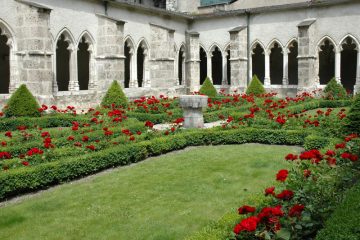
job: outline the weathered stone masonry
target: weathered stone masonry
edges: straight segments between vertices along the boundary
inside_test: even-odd
[[[0,106],[4,105],[12,92],[22,84],[26,84],[41,103],[64,106],[73,105],[88,107],[97,105],[113,80],[117,80],[125,88],[125,77],[128,81],[125,91],[130,98],[163,94],[175,96],[200,90],[200,46],[204,49],[207,60],[206,74],[211,77],[214,72],[219,71],[223,73],[217,81],[217,88],[230,92],[234,91],[243,92],[252,76],[256,73],[253,65],[254,49],[258,47],[259,53],[264,59],[264,84],[268,91],[275,91],[283,95],[293,95],[299,92],[322,88],[330,76],[356,92],[360,87],[360,57],[359,48],[360,30],[358,26],[360,19],[360,3],[355,0],[337,0],[333,1],[294,3],[276,7],[216,12],[197,15],[178,13],[178,9],[186,7],[185,2],[170,0],[166,1],[167,10],[157,9],[132,3],[109,2],[105,9],[102,1],[81,1],[81,8],[72,1],[40,0],[34,1],[10,0],[0,0],[0,29],[10,50],[9,56],[1,56],[9,61],[9,85],[8,93],[0,94]],[[67,64],[69,82],[67,91],[59,91],[58,80],[57,65],[57,53],[58,43],[62,38],[65,45],[63,63]],[[80,91],[79,67],[88,65],[88,86]],[[89,61],[80,65],[78,56],[80,43],[85,43]],[[294,64],[294,58],[297,65],[296,80],[289,64]],[[275,50],[280,51],[281,59],[273,59]],[[282,69],[281,74],[274,75],[274,66]],[[214,61],[215,52],[221,57],[222,61]],[[290,60],[291,51],[295,51],[297,55]],[[278,80],[275,85],[272,76],[276,75]],[[181,85],[179,80],[180,74],[182,78]],[[125,45],[128,49],[125,54]]]

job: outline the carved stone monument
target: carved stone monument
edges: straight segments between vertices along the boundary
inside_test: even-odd
[[[204,126],[203,109],[207,107],[208,100],[208,96],[192,95],[182,95],[184,96],[180,96],[180,106],[183,108],[184,112],[184,122],[183,127],[186,128],[203,128]]]

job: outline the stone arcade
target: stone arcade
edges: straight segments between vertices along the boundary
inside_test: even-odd
[[[257,75],[268,90],[291,96],[302,91],[310,91],[322,87],[333,77],[351,91],[360,91],[360,57],[359,51],[360,29],[360,2],[356,0],[324,0],[320,1],[290,0],[237,0],[134,0],[130,1],[90,0],[36,0],[32,1],[12,0],[0,0],[0,107],[4,105],[12,92],[22,84],[26,84],[41,103],[63,106],[72,105],[87,107],[97,104],[113,80],[119,81],[129,97],[163,94],[177,96],[198,90],[206,76],[210,76],[217,89],[228,91],[244,91],[253,75]]]

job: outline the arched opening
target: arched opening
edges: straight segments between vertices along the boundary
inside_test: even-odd
[[[1,29],[0,30],[0,94],[7,94],[9,93],[10,79],[10,47],[7,45],[8,39],[3,33]]]
[[[223,68],[222,59],[222,54],[218,47],[215,47],[214,52],[213,50],[211,59],[212,69],[212,76],[213,84],[216,85],[222,85]]]
[[[283,76],[283,56],[282,49],[278,43],[274,43],[273,47],[271,48],[270,57],[270,76],[271,84],[276,85],[280,85],[282,84]]]
[[[185,53],[183,47],[181,47],[179,52],[178,61],[178,73],[179,85],[182,85],[184,81],[184,55]]]
[[[78,78],[79,86],[80,90],[87,90],[89,89],[90,69],[90,58],[89,45],[86,41],[84,36],[78,46],[77,56],[78,74]]]
[[[257,76],[262,83],[264,83],[265,71],[265,59],[264,50],[261,46],[260,44],[256,44],[255,48],[253,48],[252,55],[252,74]]]
[[[298,45],[296,41],[295,41],[289,46],[288,63],[288,74],[289,84],[292,85],[297,85],[298,83],[298,58],[297,60],[298,54]]]
[[[230,50],[227,50],[227,55],[226,57],[227,61],[226,65],[227,63],[227,81],[228,85],[231,85],[231,69],[230,54]]]
[[[335,51],[334,46],[327,38],[320,47],[319,56],[319,76],[320,84],[322,85],[326,85],[335,75]]]
[[[145,49],[140,45],[137,50],[137,73],[138,87],[143,87],[144,83],[144,78],[145,56]]]
[[[341,58],[341,82],[344,87],[349,91],[353,92],[355,83],[356,83],[357,60],[358,50],[356,44],[352,38],[348,37],[344,40],[344,41],[341,46],[342,47]]]
[[[124,76],[125,80],[124,85],[125,88],[129,88],[130,87],[131,69],[131,48],[129,43],[127,42],[125,42],[124,47],[125,62],[124,67],[125,67],[124,72]]]
[[[200,84],[201,86],[204,82],[207,76],[207,55],[204,49],[201,46],[200,51]]]
[[[56,79],[58,87],[58,91],[68,91],[69,89],[70,73],[70,55],[69,44],[66,40],[64,34],[62,34],[57,42],[56,57]]]

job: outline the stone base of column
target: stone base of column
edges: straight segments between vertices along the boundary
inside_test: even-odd
[[[270,87],[271,83],[270,78],[265,78],[264,81],[264,87]]]

